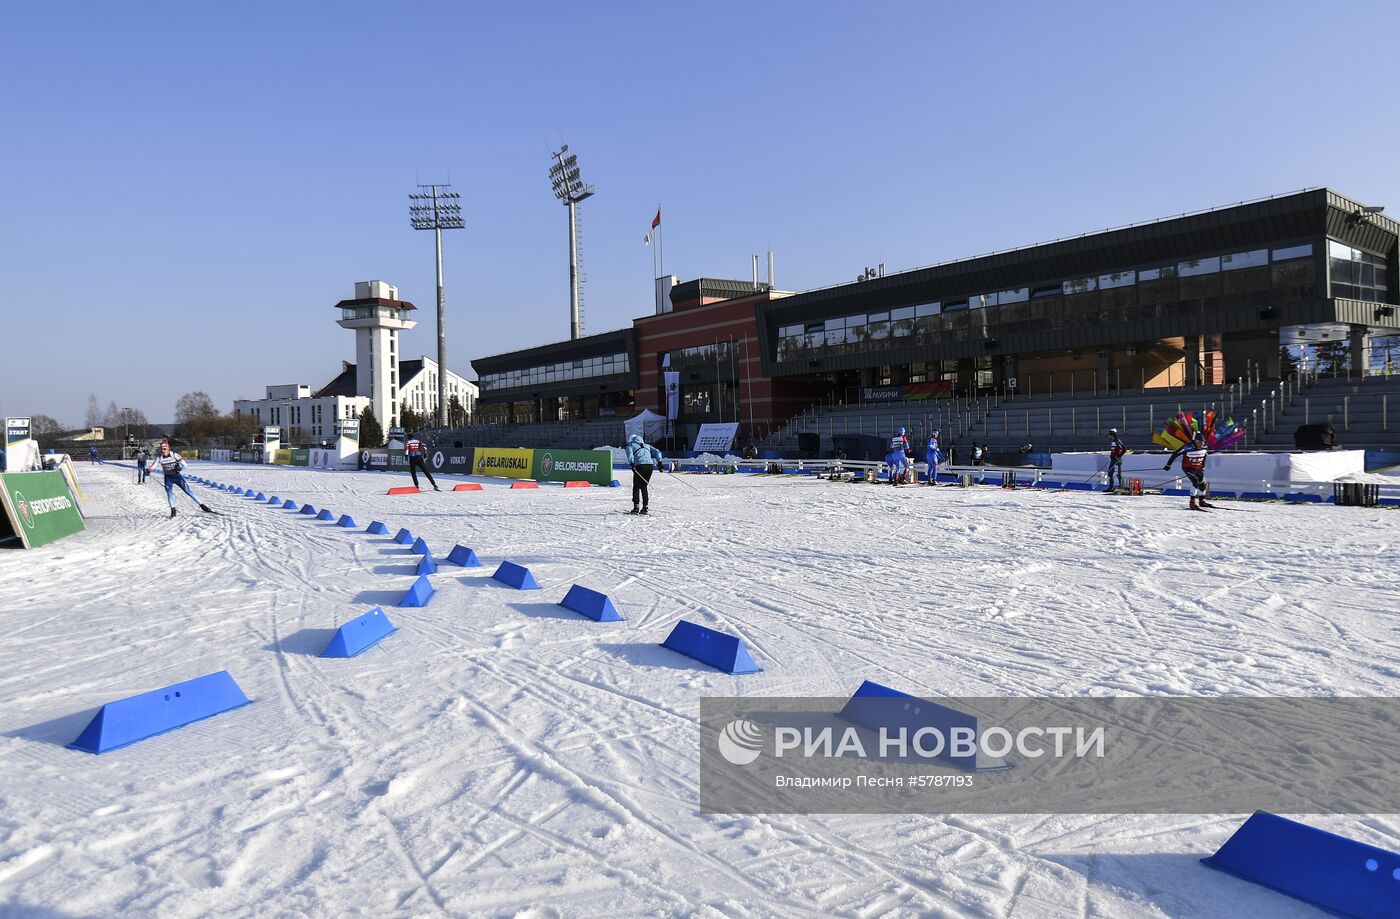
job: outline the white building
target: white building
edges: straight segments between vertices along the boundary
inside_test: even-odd
[[[417,325],[409,316],[415,305],[398,299],[398,289],[380,280],[355,284],[355,298],[335,304],[341,312],[340,327],[356,331],[356,363],[344,362],[341,373],[314,393],[308,384],[268,386],[264,400],[235,400],[235,413],[252,415],[259,426],[274,425],[282,428],[284,443],[318,442],[336,437],[339,419],[357,418],[371,406],[385,431],[400,424],[403,408],[410,408],[420,416],[435,417],[437,410],[438,364],[427,356],[411,361],[399,360],[399,332]],[[455,395],[469,416],[475,416],[478,386],[449,370],[446,383],[448,401]]]

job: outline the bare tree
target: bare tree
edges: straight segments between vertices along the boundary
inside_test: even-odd
[[[85,417],[85,426],[90,428],[102,425],[102,415],[95,394],[90,394]]]
[[[65,429],[55,418],[41,414],[31,416],[31,433],[33,437],[56,434]]]

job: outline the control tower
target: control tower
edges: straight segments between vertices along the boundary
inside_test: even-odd
[[[399,423],[399,331],[415,328],[417,322],[409,317],[415,306],[410,302],[399,300],[397,288],[382,281],[355,282],[355,299],[343,300],[335,305],[343,314],[337,325],[356,331],[356,395],[370,398],[373,411],[385,430]]]

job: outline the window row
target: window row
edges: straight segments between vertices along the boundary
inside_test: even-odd
[[[629,356],[624,353],[563,362],[531,368],[482,375],[479,380],[480,389],[500,389],[574,380],[625,373],[629,371]]]
[[[1386,302],[1388,289],[1388,270],[1386,258],[1328,239],[1329,266],[1332,296],[1374,302]]]

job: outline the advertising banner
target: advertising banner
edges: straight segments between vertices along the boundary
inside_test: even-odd
[[[474,448],[474,474],[481,475],[525,479],[533,479],[534,456],[536,451],[516,448]]]
[[[292,451],[289,449],[279,449],[274,452],[272,460],[274,464],[287,466],[291,465],[291,457]]]
[[[3,506],[4,525],[0,529],[0,536],[18,535],[26,549],[41,546],[85,529],[83,520],[63,474],[59,471],[0,473],[0,502]]]
[[[707,423],[701,425],[693,446],[693,451],[702,452],[724,453],[732,448],[739,424],[735,423]]]
[[[290,451],[290,465],[295,466],[309,466],[310,458],[310,451],[306,448],[297,448]]]
[[[953,391],[953,380],[941,380],[932,382],[907,384],[902,387],[902,400],[907,401],[923,401],[929,399],[950,398]]]
[[[861,402],[866,403],[896,402],[901,401],[901,386],[879,386],[877,387],[861,387]]]
[[[472,448],[462,448],[434,447],[429,452],[427,461],[433,472],[441,472],[468,475],[472,473]]]
[[[541,481],[586,481],[598,485],[609,485],[613,478],[612,462],[614,457],[611,451],[573,450],[534,450],[534,479]]]
[[[388,470],[388,453],[382,450],[361,450],[358,463],[360,469],[371,470]]]
[[[340,422],[340,437],[344,438],[358,444],[359,438],[360,422],[358,418],[344,419]]]

